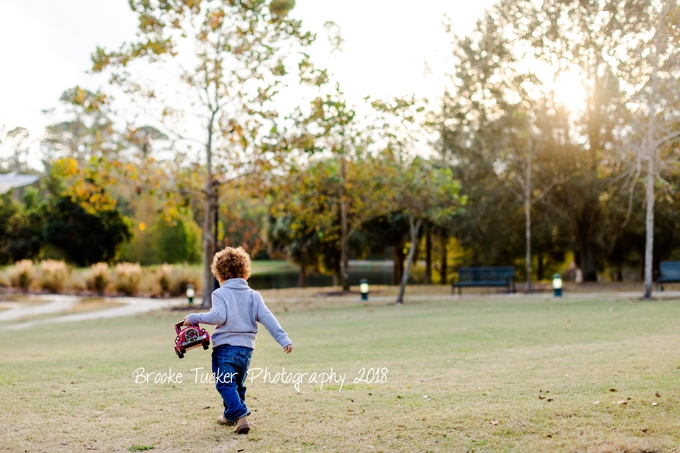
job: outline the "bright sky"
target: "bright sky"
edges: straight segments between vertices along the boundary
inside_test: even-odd
[[[311,52],[318,65],[328,67],[350,98],[359,99],[368,94],[381,98],[412,94],[433,98],[443,91],[445,70],[450,59],[450,37],[445,34],[442,23],[446,13],[450,17],[455,31],[463,35],[471,30],[476,20],[495,0],[462,1],[455,0],[346,0],[341,2],[325,0],[299,0],[292,14],[303,21],[303,26],[319,35],[319,40],[326,40],[323,24],[330,19],[340,25],[346,42],[343,54],[330,59],[320,46]],[[64,90],[77,85],[93,90],[106,89],[106,76],[88,74],[91,53],[97,45],[111,49],[134,37],[136,22],[126,0],[34,0],[28,1],[0,0],[0,128],[26,127],[37,144],[49,119],[42,111],[56,106],[60,95]],[[425,61],[431,69],[431,75],[424,77]]]

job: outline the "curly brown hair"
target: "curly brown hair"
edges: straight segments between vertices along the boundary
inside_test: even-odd
[[[250,277],[251,271],[251,260],[249,254],[240,246],[236,248],[227,247],[217,253],[214,257],[211,267],[212,274],[221,282],[234,278],[242,278],[246,279]]]

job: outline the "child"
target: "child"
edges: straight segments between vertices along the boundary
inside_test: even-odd
[[[184,318],[184,325],[203,323],[217,325],[213,335],[212,369],[216,380],[216,388],[223,400],[225,411],[217,420],[219,424],[233,426],[236,433],[245,435],[253,427],[248,418],[250,413],[245,403],[246,388],[244,384],[251,361],[251,357],[258,328],[256,321],[260,322],[283,348],[286,353],[292,352],[293,346],[288,336],[264,302],[260,294],[250,288],[246,280],[249,279],[251,262],[248,253],[241,247],[235,248],[227,247],[215,255],[211,268],[221,287],[212,293],[212,307],[209,313],[190,314]]]

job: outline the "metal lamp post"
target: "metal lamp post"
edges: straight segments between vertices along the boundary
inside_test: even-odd
[[[195,293],[195,289],[193,285],[192,284],[188,284],[186,290],[186,295],[188,300],[188,304],[191,305],[193,304]]]
[[[554,297],[562,297],[562,292],[563,282],[560,274],[556,273],[553,277],[552,284],[554,292]]]
[[[369,285],[367,279],[363,278],[360,282],[360,286],[361,300],[368,300],[369,289]]]

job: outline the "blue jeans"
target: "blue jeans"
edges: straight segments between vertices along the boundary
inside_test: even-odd
[[[212,367],[216,382],[216,388],[223,400],[224,406],[224,416],[227,421],[234,422],[240,418],[250,413],[245,403],[246,386],[244,385],[251,360],[253,349],[246,347],[227,345],[222,345],[213,349],[212,356]]]

